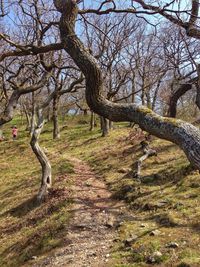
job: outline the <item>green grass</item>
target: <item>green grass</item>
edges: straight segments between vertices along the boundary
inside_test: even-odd
[[[200,266],[200,249],[199,245],[200,237],[200,174],[192,169],[183,153],[176,146],[169,142],[154,138],[150,145],[158,151],[158,156],[150,158],[143,164],[141,182],[133,179],[134,164],[141,154],[138,137],[134,137],[134,129],[127,127],[129,123],[115,124],[116,129],[110,132],[109,137],[103,138],[98,126],[93,132],[89,132],[89,118],[75,117],[70,117],[62,122],[61,140],[52,141],[51,124],[45,125],[45,129],[41,136],[41,144],[44,148],[52,164],[54,189],[48,202],[43,203],[40,207],[36,205],[34,197],[39,189],[40,179],[40,167],[29,146],[29,137],[24,130],[23,121],[18,118],[4,127],[5,136],[10,136],[10,127],[15,124],[19,126],[19,138],[15,143],[11,139],[0,143],[0,171],[1,175],[0,184],[0,231],[1,235],[0,258],[0,266],[21,266],[26,263],[31,266],[33,255],[38,257],[34,262],[50,254],[55,250],[67,244],[67,236],[66,229],[70,216],[70,188],[74,174],[73,166],[69,160],[72,156],[79,158],[89,163],[95,172],[103,178],[112,192],[114,198],[125,201],[130,211],[130,218],[125,220],[123,224],[118,228],[119,239],[113,248],[112,259],[112,267],[132,267],[147,266],[147,258],[156,251],[160,251],[162,255],[158,266],[178,266],[184,263],[193,266]],[[125,239],[135,234],[139,237],[127,247],[125,244]],[[173,249],[165,246],[170,242],[177,242],[180,247]],[[156,236],[151,236],[150,232],[156,229],[161,232]],[[127,170],[125,174],[121,172],[122,168]]]
[[[143,164],[142,171],[141,183],[131,177],[134,170],[134,164],[141,154],[137,139],[132,138],[134,132],[125,124],[111,132],[109,136],[105,138],[101,138],[98,128],[92,135],[87,131],[88,127],[75,127],[73,130],[73,138],[70,138],[70,144],[69,149],[71,154],[81,158],[89,162],[97,174],[102,175],[111,191],[113,192],[113,197],[126,201],[132,215],[134,223],[127,220],[118,230],[120,235],[120,239],[113,251],[113,255],[114,261],[113,266],[146,266],[146,259],[155,251],[159,251],[163,254],[159,261],[166,266],[175,266],[183,262],[190,264],[200,264],[199,250],[200,230],[199,217],[200,219],[200,185],[200,178],[199,173],[191,168],[183,152],[176,146],[169,142],[154,138],[151,146],[158,151],[158,156],[150,158]],[[124,244],[124,240],[132,234],[138,234],[138,239],[128,249]],[[177,242],[180,246],[175,249],[170,249],[165,246],[170,242]],[[156,237],[148,235],[153,229],[158,229],[162,233]],[[120,173],[122,168],[128,169],[126,174]],[[188,249],[192,251],[192,255],[187,253]],[[145,223],[145,228],[140,226]]]
[[[0,143],[0,171],[1,175],[0,184],[0,232],[1,236],[0,257],[0,266],[12,267],[21,266],[26,262],[30,267],[32,262],[36,263],[38,259],[58,248],[67,244],[67,240],[66,231],[69,219],[71,216],[70,210],[71,200],[71,194],[69,191],[71,184],[70,175],[74,174],[73,166],[66,157],[64,140],[54,141],[52,140],[50,131],[41,135],[41,142],[53,166],[53,187],[47,200],[39,206],[36,200],[36,196],[40,185],[40,167],[29,145],[29,137],[19,119],[15,119],[12,123],[4,126],[4,133],[7,140]],[[19,131],[19,136],[17,141],[11,141],[10,127],[14,124],[18,125]],[[45,129],[50,130],[51,125],[47,125]],[[37,259],[33,261],[33,256]]]

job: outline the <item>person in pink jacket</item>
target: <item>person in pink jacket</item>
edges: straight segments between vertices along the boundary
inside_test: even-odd
[[[18,129],[15,125],[12,129],[12,135],[14,141],[17,137],[18,133]]]

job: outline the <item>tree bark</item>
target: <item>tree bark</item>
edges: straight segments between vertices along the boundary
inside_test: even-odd
[[[25,104],[21,104],[23,105],[23,110],[25,114],[27,123],[26,130],[27,131],[29,131],[30,133],[31,123],[31,117],[29,111],[28,112],[27,108]]]
[[[47,157],[44,152],[40,146],[38,141],[45,122],[43,117],[42,110],[38,110],[38,121],[37,125],[34,129],[33,133],[32,134],[30,143],[31,147],[37,158],[42,168],[42,171],[41,186],[37,196],[38,201],[41,202],[45,197],[48,193],[48,189],[50,188],[52,183],[51,166],[49,161]]]
[[[197,88],[196,100],[196,104],[200,110],[200,64],[198,64],[197,69],[197,71],[198,75],[196,88]]]
[[[185,84],[181,85],[179,89],[170,97],[168,113],[168,116],[171,117],[175,118],[176,117],[177,109],[177,103],[181,96],[182,96],[188,91],[192,88],[192,84]]]
[[[53,139],[57,139],[60,138],[59,122],[58,121],[58,111],[59,99],[59,95],[58,97],[57,93],[53,99]]]
[[[128,121],[137,123],[144,130],[160,138],[168,140],[178,145],[185,153],[188,159],[194,166],[200,170],[200,130],[188,123],[181,120],[163,117],[157,114],[145,107],[134,104],[120,104],[109,101],[102,96],[101,92],[103,88],[103,80],[100,68],[96,60],[84,46],[80,40],[76,35],[74,30],[76,17],[78,13],[78,9],[75,0],[67,0],[63,1],[59,0],[54,0],[54,3],[58,11],[62,13],[60,21],[60,33],[64,48],[84,74],[86,79],[86,99],[89,106],[94,112],[113,121]]]
[[[93,131],[95,126],[95,114],[92,110],[91,112],[90,123],[90,131]]]
[[[109,123],[108,119],[105,118],[101,116],[100,118],[101,122],[101,125],[102,137],[106,137],[109,133]]]
[[[36,125],[36,114],[35,99],[35,95],[33,91],[32,96],[32,104],[31,115],[31,119],[30,132],[31,137],[33,133]]]
[[[113,121],[109,120],[109,130],[112,130],[113,128]]]
[[[150,148],[149,149],[149,145],[148,142],[144,141],[143,142],[142,140],[141,145],[143,152],[143,157],[142,155],[136,163],[136,172],[134,173],[134,177],[140,179],[142,163],[148,158],[154,156],[158,155],[157,154],[156,151]]]
[[[14,112],[16,108],[18,101],[21,95],[20,94],[18,91],[14,91],[11,96],[5,109],[3,113],[1,114],[0,115],[0,125],[2,125],[12,120],[14,115]]]

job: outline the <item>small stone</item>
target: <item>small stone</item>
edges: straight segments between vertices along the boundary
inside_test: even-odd
[[[129,168],[122,168],[117,171],[120,173],[127,173],[131,172],[131,169]]]
[[[162,253],[158,251],[155,251],[154,253],[147,258],[147,263],[152,263],[150,264],[159,263],[160,258],[162,257]]]
[[[140,227],[143,228],[147,226],[145,224],[141,224]]]
[[[85,184],[87,187],[91,187],[91,183],[87,181]]]
[[[138,236],[136,235],[132,235],[132,236],[128,238],[125,240],[124,239],[124,244],[127,246],[131,246],[132,243],[137,240]]]
[[[169,248],[178,248],[179,246],[179,244],[175,242],[171,242],[167,244],[166,247]]]
[[[155,230],[149,233],[151,234],[148,235],[153,236],[157,236],[161,234],[162,233],[158,230]]]
[[[106,258],[109,258],[110,256],[110,254],[106,254]]]
[[[89,252],[87,255],[91,257],[96,256],[97,256],[97,253],[95,252]]]
[[[32,256],[32,260],[36,260],[37,258],[37,256]]]
[[[157,205],[158,209],[160,206],[160,208],[166,206],[169,202],[167,200],[163,200],[157,203]]]
[[[111,228],[114,226],[114,218],[113,217],[109,217],[105,224],[106,227]]]

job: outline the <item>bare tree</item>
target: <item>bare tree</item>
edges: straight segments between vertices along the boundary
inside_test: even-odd
[[[37,198],[39,202],[43,200],[48,193],[48,191],[51,187],[52,183],[52,178],[51,165],[46,154],[39,144],[39,139],[40,135],[45,123],[45,110],[49,105],[51,101],[56,97],[54,96],[60,97],[60,96],[73,91],[76,91],[77,89],[76,85],[82,82],[83,81],[83,77],[78,78],[80,79],[74,80],[66,89],[66,87],[59,90],[56,89],[44,100],[42,104],[38,105],[37,105],[36,109],[37,119],[37,123],[36,123],[32,134],[30,143],[33,151],[37,158],[41,166],[42,170],[41,185]]]

